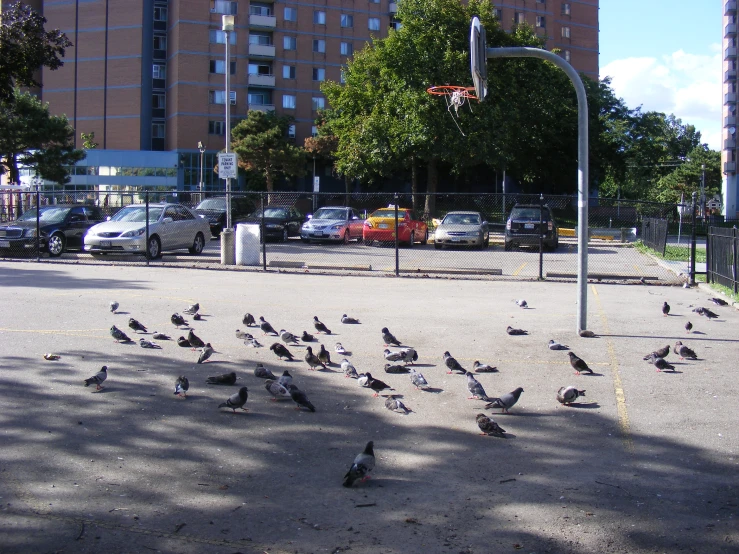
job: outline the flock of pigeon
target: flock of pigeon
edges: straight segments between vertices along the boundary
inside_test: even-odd
[[[396,390],[387,383],[372,376],[370,372],[359,373],[347,357],[351,354],[337,341],[334,351],[343,358],[339,364],[332,362],[330,352],[321,344],[316,354],[310,344],[317,339],[305,330],[299,337],[284,329],[277,330],[262,316],[257,320],[247,312],[241,322],[249,329],[258,326],[264,337],[277,337],[282,342],[274,342],[269,348],[278,358],[292,361],[296,359],[289,348],[304,347],[305,351],[303,358],[309,370],[326,369],[331,365],[339,365],[347,378],[356,379],[359,386],[372,390],[375,397],[383,393],[386,409],[403,414],[412,412],[397,395],[385,392]],[[447,351],[442,355],[448,373],[465,375],[469,398],[485,401],[485,409],[500,409],[504,414],[514,407],[524,390],[520,387],[499,397],[489,397],[474,373],[496,373],[497,368],[476,360],[471,371],[467,370]],[[405,346],[385,326],[380,333],[385,346],[383,353],[386,362],[383,370],[388,374],[408,374],[411,383],[416,389],[431,390],[427,380],[413,365],[418,359],[418,354],[414,347]],[[294,384],[292,376],[287,369],[278,377],[261,363],[257,363],[253,375],[263,379],[265,388],[274,400],[293,400],[298,410],[317,411],[306,394]],[[367,479],[375,464],[374,445],[371,440],[356,458],[344,478],[343,485],[350,488],[354,482]],[[176,341],[178,345],[199,352],[197,363],[202,364],[213,355],[214,350],[210,343],[203,341],[190,327],[186,336],[180,336]],[[506,438],[506,431],[489,415],[478,413],[475,420],[482,435]],[[248,388],[244,385],[217,407],[247,411]],[[665,360],[671,350],[668,345],[647,355],[644,359],[655,366],[658,371],[675,370],[674,366]],[[568,407],[585,395],[585,391],[572,386],[563,386],[556,393],[557,402]],[[234,372],[207,377],[206,384],[231,386],[236,384],[237,377]],[[587,363],[573,352],[568,351],[569,362],[577,374],[593,374]],[[142,348],[155,349],[162,347],[154,341],[170,341],[171,337],[154,331],[151,340],[140,338],[138,342]],[[682,359],[697,359],[696,352],[678,340],[672,351]],[[174,395],[186,399],[189,386],[188,377],[181,375],[174,382]],[[83,381],[85,386],[95,385],[99,391],[107,377],[107,367],[103,366],[98,373]],[[258,348],[262,346],[254,336],[248,332],[237,329],[234,336],[248,346]],[[115,342],[134,342],[114,324],[109,330]],[[312,319],[315,331],[326,336],[333,333],[317,316]],[[146,327],[131,316],[127,326],[135,333],[149,333]],[[171,322],[178,330],[189,325],[182,315],[176,313],[171,316]],[[182,311],[198,321],[200,305],[196,303]],[[711,320],[718,315],[706,308],[698,307],[692,311]],[[551,350],[570,350],[567,346],[550,339],[547,347]],[[526,330],[509,327],[505,330],[509,335],[522,336],[529,334]],[[345,314],[341,318],[341,324],[358,325],[360,321]],[[669,316],[670,306],[666,301],[661,309],[664,316]],[[527,301],[520,299],[515,303],[524,310],[528,308]],[[110,302],[110,311],[116,313],[120,304],[116,302]],[[710,298],[715,304],[723,306],[726,302],[718,298]],[[686,332],[691,333],[692,325],[688,320],[685,326]]]

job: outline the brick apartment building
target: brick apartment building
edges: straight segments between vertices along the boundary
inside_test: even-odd
[[[123,186],[144,183],[186,190],[198,190],[201,158],[204,166],[205,190],[222,190],[222,183],[212,171],[216,153],[224,146],[226,100],[230,102],[232,124],[245,117],[248,110],[272,110],[295,117],[295,125],[291,132],[299,146],[314,130],[315,113],[326,104],[319,87],[324,79],[341,81],[341,69],[348,59],[374,37],[383,37],[396,25],[397,4],[389,0],[320,0],[312,4],[299,0],[255,1],[239,0],[25,0],[48,19],[48,27],[63,29],[75,46],[67,50],[63,69],[42,72],[43,89],[36,91],[55,114],[65,113],[76,130],[77,147],[81,147],[80,133],[94,132],[98,147],[77,167],[71,183],[78,186]],[[506,0],[496,3],[496,13],[504,28],[525,20],[549,39],[546,47],[561,49],[561,55],[580,71],[597,80],[598,76],[598,0]],[[230,61],[225,62],[225,34],[221,29],[221,15],[235,15],[235,31],[230,34]],[[226,98],[224,80],[227,69],[231,74],[230,99]],[[197,147],[201,141],[206,149],[202,156]]]
[[[737,1],[723,1],[724,6],[723,19],[723,59],[724,79],[723,90],[724,94],[723,113],[723,143],[722,147],[723,177],[722,187],[723,205],[723,213],[727,219],[739,218],[739,185],[737,179],[737,92]]]

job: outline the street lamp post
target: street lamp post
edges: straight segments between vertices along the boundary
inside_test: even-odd
[[[702,170],[700,188],[700,198],[701,220],[705,222],[706,210],[705,184],[705,164],[702,164],[701,168]]]
[[[200,153],[200,162],[199,183],[199,187],[200,201],[202,201],[202,196],[204,185],[204,158],[205,148],[202,142],[198,141],[198,149]]]
[[[230,153],[231,128],[230,121],[230,33],[234,31],[235,23],[235,17],[232,15],[222,15],[222,30],[225,34],[225,153]],[[221,234],[221,263],[224,265],[235,265],[235,260],[234,239],[232,226],[231,207],[231,180],[228,176],[226,179],[226,224]]]

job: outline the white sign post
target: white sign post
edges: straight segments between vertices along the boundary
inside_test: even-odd
[[[317,176],[313,178],[313,192],[315,193],[319,192],[320,188],[320,178],[321,177]]]
[[[226,179],[237,178],[237,153],[218,153],[218,171],[220,179]]]

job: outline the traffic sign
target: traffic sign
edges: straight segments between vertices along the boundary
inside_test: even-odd
[[[218,169],[219,177],[223,179],[233,178],[237,178],[237,153],[218,153]]]
[[[320,178],[319,176],[315,176],[313,179],[313,192],[317,193],[320,189]]]

